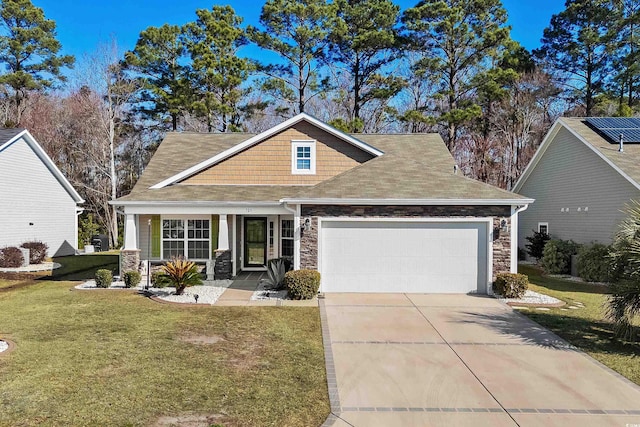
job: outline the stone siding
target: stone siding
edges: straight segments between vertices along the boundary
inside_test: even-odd
[[[140,250],[121,250],[121,264],[120,269],[121,275],[128,271],[140,271]]]
[[[215,250],[214,280],[222,280],[231,279],[232,275],[232,271],[231,250]]]
[[[497,273],[510,271],[510,224],[511,206],[354,206],[332,205],[318,205],[314,206],[302,206],[301,213],[302,218],[311,217],[311,225],[309,230],[302,230],[300,242],[300,268],[317,269],[318,259],[318,218],[337,217],[392,218],[463,218],[467,217],[472,218],[493,217],[493,279]],[[506,218],[509,231],[503,233],[500,229],[500,222],[502,218]]]

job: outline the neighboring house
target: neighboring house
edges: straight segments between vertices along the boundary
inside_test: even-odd
[[[295,269],[318,269],[321,273],[321,292],[491,292],[490,285],[496,273],[516,270],[516,252],[517,212],[533,200],[461,176],[439,134],[386,135],[372,134],[348,135],[306,114],[300,114],[258,135],[172,133],[167,135],[131,193],[113,202],[124,209],[126,218],[123,271],[138,266],[139,259],[166,260],[177,254],[199,261],[206,261],[216,255],[216,276],[225,278],[242,270],[264,270],[267,260],[283,256],[292,257]]]
[[[82,211],[77,206],[84,201],[28,131],[24,129],[0,129],[0,247],[17,246],[28,241],[41,241],[49,245],[48,256],[57,256],[74,254],[77,247],[77,214]]]
[[[546,232],[555,238],[583,243],[598,242],[606,244],[611,242],[619,223],[624,217],[623,208],[631,199],[640,201],[640,119],[610,118],[559,118],[552,127],[512,191],[536,199],[535,203],[520,215],[519,247],[524,248],[527,242],[525,237],[532,235],[533,230]],[[619,134],[624,134],[623,152],[619,151]]]

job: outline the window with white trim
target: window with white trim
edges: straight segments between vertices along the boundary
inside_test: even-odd
[[[292,141],[292,174],[316,174],[316,146],[315,141]]]
[[[167,218],[162,220],[162,259],[169,259],[172,257],[182,256],[188,259],[210,259],[210,219]],[[185,234],[185,224],[187,232]]]
[[[549,234],[549,227],[548,222],[539,222],[538,225],[538,232],[540,233]]]
[[[281,220],[281,256],[293,257],[294,253],[294,221],[290,219]]]

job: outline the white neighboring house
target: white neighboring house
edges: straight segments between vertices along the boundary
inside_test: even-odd
[[[42,241],[49,246],[48,256],[58,256],[74,254],[77,248],[78,215],[82,210],[77,206],[84,201],[29,132],[24,129],[0,129],[0,247],[17,246],[28,241]]]

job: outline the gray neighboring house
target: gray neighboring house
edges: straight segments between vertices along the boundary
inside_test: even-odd
[[[77,247],[77,216],[82,210],[77,206],[84,201],[29,132],[24,129],[0,129],[0,225],[0,247],[17,246],[27,241],[42,241],[49,245],[48,257],[74,254]]]
[[[532,230],[545,231],[554,238],[585,243],[597,242],[606,244],[611,243],[618,225],[625,216],[621,211],[630,200],[640,200],[640,144],[624,144],[624,151],[620,152],[618,143],[608,139],[589,125],[584,118],[561,118],[556,121],[512,191],[535,199],[535,203],[520,215],[518,247],[525,249],[526,237],[532,235]]]

